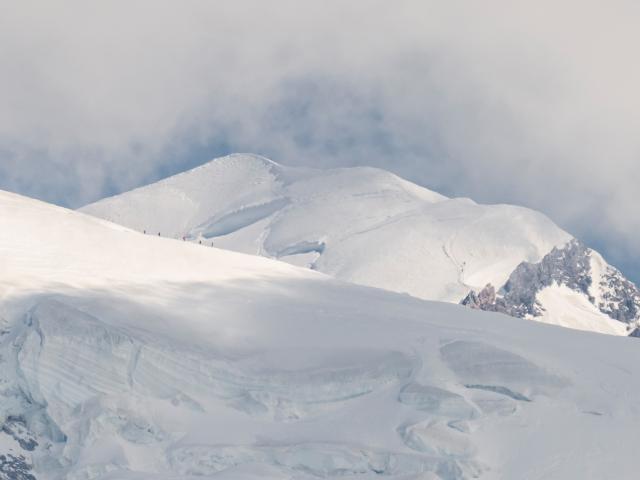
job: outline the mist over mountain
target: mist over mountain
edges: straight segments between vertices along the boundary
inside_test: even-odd
[[[392,3],[375,0],[332,1],[303,6],[293,0],[241,0],[230,3],[189,0],[180,3],[139,0],[132,5],[110,2],[91,7],[79,0],[65,0],[54,5],[25,0],[5,8],[0,19],[2,76],[0,86],[0,187],[73,208],[178,173],[215,157],[239,151],[254,151],[288,165],[323,168],[376,166],[451,197],[467,196],[478,202],[522,205],[540,211],[602,254],[629,277],[640,282],[640,220],[635,213],[640,172],[638,165],[640,117],[640,67],[633,60],[640,35],[636,25],[640,7],[635,1],[581,2],[574,0],[526,2],[402,0]]]
[[[0,480],[636,480],[640,403],[640,220],[637,209],[640,178],[640,28],[640,1],[340,0],[128,1],[22,0],[0,4]]]

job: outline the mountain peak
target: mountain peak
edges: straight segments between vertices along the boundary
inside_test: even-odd
[[[224,175],[231,170],[236,170],[247,176],[247,180],[251,181],[251,175],[260,172],[271,172],[275,174],[282,172],[286,167],[263,156],[251,153],[233,153],[222,157],[215,158],[195,167],[167,178],[158,181],[159,184],[168,183],[175,183],[187,177],[195,177],[201,175]]]
[[[210,162],[201,167],[152,185],[89,205],[83,211],[136,229],[157,232],[176,238],[184,238],[229,249],[276,258],[296,265],[309,267],[351,282],[407,293],[425,299],[458,302],[472,289],[489,283],[502,284],[521,261],[538,261],[555,246],[565,243],[571,237],[542,215],[526,208],[503,205],[480,205],[468,199],[450,199],[378,168],[360,167],[322,170],[282,166],[258,155],[234,154]]]
[[[560,247],[555,247],[538,263],[523,262],[514,270],[507,281],[498,291],[490,283],[478,292],[471,291],[461,303],[472,308],[504,313],[514,317],[547,320],[551,317],[573,318],[572,327],[611,333],[624,334],[640,320],[640,292],[634,284],[623,277],[619,271],[605,262],[599,254],[575,238]],[[600,316],[603,321],[595,321]]]
[[[220,157],[215,158],[192,170],[200,168],[208,168],[223,165],[246,165],[259,166],[273,168],[282,168],[284,166],[264,156],[258,154],[237,152],[238,153],[233,153]]]
[[[624,335],[640,318],[640,295],[636,287],[592,250],[556,226],[545,215],[525,208],[507,205],[480,205],[467,198],[448,198],[378,168],[358,167],[323,170],[283,166],[260,155],[239,153],[222,157],[174,177],[85,207],[82,211],[136,229],[276,259],[320,271],[347,281],[413,295],[425,299],[464,303],[468,306],[570,327]]]

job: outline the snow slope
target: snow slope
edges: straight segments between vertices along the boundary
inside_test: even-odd
[[[507,286],[525,265],[543,264],[554,248],[570,248],[572,238],[541,214],[524,208],[505,205],[479,205],[467,199],[449,199],[378,169],[362,168],[315,170],[286,167],[259,156],[237,154],[218,159],[200,167],[136,190],[97,202],[84,208],[84,212],[136,229],[278,259],[296,265],[310,267],[345,281],[381,288],[426,299],[478,305],[477,299],[472,298],[484,289]],[[520,285],[541,307],[534,314],[492,306],[491,310],[568,327],[625,336],[640,320],[640,292],[596,252],[585,248],[580,251],[591,265],[589,272],[590,289],[573,287],[569,293],[545,284],[547,292],[543,295],[538,284]],[[619,306],[627,304],[629,299],[636,310],[621,312]],[[560,270],[572,265],[553,265]],[[561,275],[577,274],[571,270]]]
[[[583,330],[616,335],[625,335],[629,333],[625,323],[610,319],[604,320],[601,312],[582,294],[564,285],[555,284],[544,288],[537,294],[537,300],[546,308],[536,320],[547,323]]]
[[[528,209],[505,205],[479,205],[468,199],[450,199],[404,180],[386,171],[370,168],[316,170],[286,167],[255,155],[237,154],[218,159],[202,166],[151,185],[83,207],[82,211],[132,228],[175,238],[186,238],[245,253],[258,254],[302,266],[308,266],[343,280],[409,294],[426,299],[458,302],[473,288],[482,288],[488,283],[501,286],[521,261],[537,262],[555,246],[565,243],[571,237],[544,216]]]
[[[383,478],[402,479],[636,479],[635,442],[640,424],[639,351],[636,340],[569,330],[340,282],[315,272],[266,259],[142,234],[87,216],[0,191],[0,421],[0,476],[25,480],[108,480]]]

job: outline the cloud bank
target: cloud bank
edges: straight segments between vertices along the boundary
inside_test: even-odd
[[[471,197],[478,201],[516,203],[542,210],[571,232],[604,251],[611,260],[640,280],[639,216],[636,206],[640,181],[640,65],[637,61],[639,3],[631,1],[393,1],[233,1],[0,2],[0,187],[74,207],[193,166],[215,156],[236,151],[258,152],[286,164],[319,166],[372,165],[385,168],[445,194]]]

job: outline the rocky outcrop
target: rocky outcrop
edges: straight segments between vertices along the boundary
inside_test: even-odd
[[[605,313],[611,318],[628,323],[629,322],[640,317],[640,292],[636,286],[628,280],[617,270],[613,268],[605,273],[599,283],[599,287],[602,292],[600,300],[597,305],[601,312]]]
[[[616,269],[608,265],[597,276],[592,267],[592,256],[596,253],[581,242],[575,239],[560,248],[556,247],[538,263],[522,262],[513,272],[505,284],[498,291],[490,283],[478,292],[471,291],[460,303],[471,308],[503,313],[517,318],[538,317],[544,313],[544,307],[538,300],[538,294],[541,290],[554,284],[564,286],[582,294],[604,314],[611,318],[631,325],[640,319],[640,290]],[[639,332],[633,336],[640,336]]]
[[[475,309],[487,311],[503,313],[512,316],[521,318],[525,316],[520,310],[518,306],[506,304],[508,303],[502,296],[498,296],[495,287],[489,283],[483,289],[478,292],[471,291],[461,302],[461,304],[469,307]]]
[[[0,480],[37,480],[33,473],[33,466],[30,458],[30,453],[34,451],[38,445],[36,438],[29,430],[23,417],[8,416],[0,429],[0,441],[7,451],[0,452]],[[15,441],[15,448],[7,447]]]
[[[32,467],[25,458],[23,455],[16,455],[9,453],[5,454],[0,454],[0,479],[15,480],[36,480],[36,477],[32,473]]]

